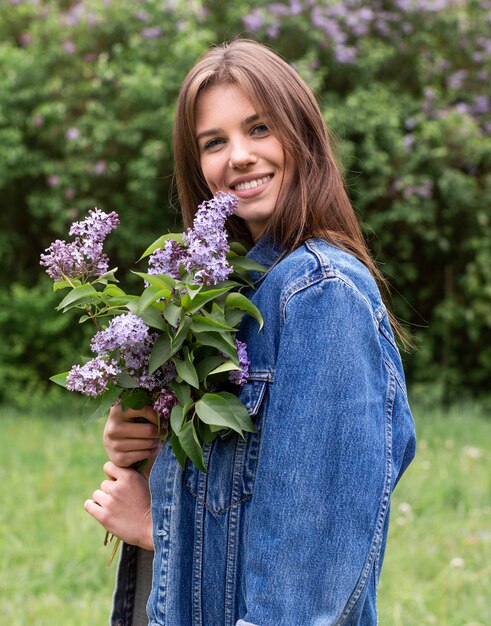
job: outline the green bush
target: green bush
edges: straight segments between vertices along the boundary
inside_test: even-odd
[[[393,3],[327,0],[255,1],[116,0],[11,0],[0,4],[0,257],[3,274],[0,285],[5,291],[2,328],[8,328],[15,315],[12,281],[24,284],[24,302],[40,297],[50,302],[49,289],[40,284],[39,253],[54,239],[64,237],[69,224],[93,206],[118,212],[122,225],[110,240],[109,253],[114,264],[127,269],[156,235],[180,224],[172,199],[172,160],[170,141],[174,105],[179,84],[194,60],[209,44],[243,34],[271,45],[295,66],[317,93],[326,119],[337,136],[350,195],[364,223],[370,246],[394,288],[393,306],[397,315],[411,324],[420,349],[406,358],[410,380],[416,383],[437,382],[445,398],[467,391],[481,394],[491,374],[491,224],[491,125],[489,86],[491,71],[490,0],[397,0]],[[49,355],[48,373],[36,367],[25,378],[15,371],[20,389],[28,378],[32,384],[56,371],[67,356],[79,354],[78,339],[66,325],[67,347]],[[39,344],[49,343],[53,312],[46,303],[39,325]],[[8,355],[0,352],[0,372],[10,369]]]

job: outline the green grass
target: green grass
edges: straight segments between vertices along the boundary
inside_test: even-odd
[[[76,419],[35,415],[24,418],[4,408],[1,419],[0,460],[1,507],[0,512],[0,626],[105,626],[108,620],[115,567],[107,568],[105,564],[109,551],[102,544],[105,531],[83,510],[83,502],[99,484],[103,477],[101,467],[105,459],[101,443],[102,422],[84,426]],[[459,411],[416,410],[419,445],[417,457],[394,494],[390,535],[379,593],[380,626],[489,626],[491,622],[489,591],[491,587],[491,422],[471,406]]]
[[[388,547],[379,590],[380,622],[382,626],[490,626],[491,620],[491,421],[470,406],[460,410],[455,408],[445,414],[441,411],[415,411],[418,437],[417,456],[394,493]]]
[[[0,520],[0,624],[7,626],[97,626],[107,625],[115,567],[106,568],[107,548],[103,548],[104,530],[83,510],[83,502],[99,485],[103,477],[101,468],[105,458],[101,442],[102,423],[94,423],[83,427],[79,419],[52,419],[48,416],[24,418],[4,412],[1,419],[0,468],[1,501]]]

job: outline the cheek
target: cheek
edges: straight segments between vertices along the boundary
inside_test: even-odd
[[[207,160],[205,161],[202,159],[200,164],[203,177],[211,191],[214,193],[219,190],[220,185],[220,181],[219,172],[218,168],[211,163]]]

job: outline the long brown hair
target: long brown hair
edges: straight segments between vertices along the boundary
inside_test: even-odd
[[[314,94],[293,68],[266,46],[250,40],[239,39],[214,47],[203,55],[187,75],[182,85],[177,103],[173,142],[176,180],[180,205],[185,226],[190,227],[199,203],[212,196],[201,171],[199,151],[196,140],[195,119],[197,99],[204,90],[222,84],[235,84],[242,90],[257,112],[264,116],[271,131],[283,145],[293,165],[291,180],[282,188],[274,211],[268,222],[266,230],[287,250],[293,250],[310,237],[319,237],[352,253],[369,269],[380,287],[387,292],[387,284],[372,258],[362,234],[357,217],[346,192],[344,182],[333,153],[330,136]],[[226,225],[232,237],[252,241],[245,222],[237,216],[232,216]],[[390,316],[397,335],[404,341],[404,335],[399,324]]]

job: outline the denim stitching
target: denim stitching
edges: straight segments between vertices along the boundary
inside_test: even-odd
[[[228,524],[227,558],[226,573],[225,598],[225,626],[233,626],[235,589],[236,585],[238,538],[238,529],[240,524],[239,507],[235,507],[230,509]],[[246,446],[236,446],[235,451],[233,467],[234,468],[232,482],[232,498],[237,497],[236,491],[240,490],[241,478],[245,469]]]
[[[199,472],[198,481],[198,490],[201,496],[196,499],[195,512],[195,540],[193,554],[192,583],[192,622],[193,626],[201,626],[203,618],[202,613],[202,573],[204,534],[204,509],[201,505],[205,498],[201,494],[206,491],[206,474]],[[211,448],[205,451],[204,458],[205,465],[208,461]]]
[[[392,479],[392,413],[395,402],[396,382],[391,369],[388,371],[389,377],[387,390],[385,415],[386,447],[386,468],[383,493],[371,546],[370,551],[359,581],[347,605],[340,618],[336,623],[336,626],[342,626],[342,623],[349,615],[362,593],[370,574],[374,561],[378,556],[383,536],[383,530],[386,516],[390,503],[390,499]]]

